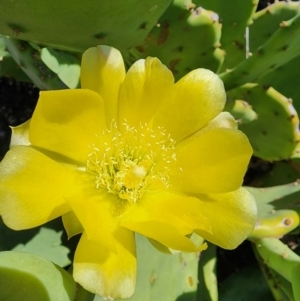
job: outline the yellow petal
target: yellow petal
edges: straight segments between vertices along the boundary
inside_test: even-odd
[[[84,232],[77,247],[74,260],[74,268],[73,275],[75,280],[87,290],[103,297],[109,300],[113,300],[119,298],[128,298],[132,296],[135,290],[136,274],[136,260],[134,236],[132,232],[121,227],[116,230],[115,235],[118,254],[113,253],[103,246],[95,242],[88,240],[86,235]]]
[[[210,222],[206,217],[204,212],[201,211],[201,204],[197,198],[173,193],[165,191],[152,194],[147,195],[134,206],[130,206],[122,216],[121,219],[121,224],[124,225],[128,222],[133,222],[135,223],[147,221],[155,221],[170,225],[178,230],[182,236],[192,233],[194,229],[203,229],[209,233],[211,228]]]
[[[198,132],[214,129],[212,128],[226,128],[237,129],[238,127],[237,122],[233,116],[230,113],[226,112],[222,112],[213,119],[204,127]]]
[[[108,125],[112,119],[117,120],[118,98],[120,84],[123,82],[125,75],[125,67],[121,53],[117,49],[107,46],[100,46],[96,47],[92,47],[85,51],[82,57],[81,74],[81,86],[85,89],[90,89],[100,94],[104,100]]]
[[[66,90],[41,92],[38,103],[31,120],[29,136],[31,143],[36,146],[55,152],[59,153],[72,159],[85,164],[88,155],[91,151],[90,146],[95,141],[96,135],[101,134],[106,125],[103,100],[98,94],[90,90]]]
[[[45,156],[41,153],[29,147],[20,146],[14,148],[7,153],[0,166],[0,213],[6,225],[13,229],[18,230],[36,227],[70,211],[70,207],[65,201],[64,196],[73,192],[76,188],[74,182],[75,175],[71,170],[59,164]]]
[[[253,196],[244,188],[241,188],[236,191],[224,194],[204,195],[197,195],[197,196],[201,202],[202,210],[211,222],[212,229],[212,233],[209,233],[202,230],[196,230],[195,232],[209,241],[225,249],[234,249],[251,234],[257,219],[257,207]]]
[[[174,139],[178,142],[204,126],[221,112],[225,104],[226,96],[223,83],[215,73],[205,69],[197,69],[190,72],[175,84],[171,94],[154,116],[153,122],[155,126],[163,126],[170,135]]]
[[[195,252],[199,250],[196,245],[194,245],[190,239],[184,236],[174,227],[168,224],[157,221],[145,221],[137,222],[133,220],[124,220],[119,224],[128,229],[155,240],[167,247],[176,250],[187,252]]]
[[[69,239],[75,235],[76,235],[83,232],[84,229],[83,228],[77,217],[72,210],[62,216],[62,219],[64,227],[67,233]]]
[[[31,145],[30,144],[29,138],[29,134],[30,120],[27,121],[20,125],[15,127],[11,127],[12,131],[11,141],[10,144],[10,148],[11,148],[22,145],[27,146]]]
[[[109,194],[105,190],[99,189],[96,194],[91,191],[87,191],[86,193],[76,195],[69,198],[67,200],[76,216],[82,225],[86,233],[88,239],[101,244],[109,249],[114,252],[118,252],[117,251],[114,238],[112,234],[115,230],[117,226],[117,217],[114,216],[115,205],[118,200],[115,195]]]
[[[120,93],[119,116],[120,123],[123,123],[125,118],[130,126],[137,126],[140,122],[144,123],[148,123],[151,118],[164,101],[170,97],[171,89],[174,85],[174,78],[171,71],[156,58],[149,57],[145,60],[140,60],[134,63],[129,70],[121,87]]]
[[[152,239],[148,238],[148,241],[159,251],[166,254],[176,254],[182,251],[172,249],[167,247],[156,241]],[[196,234],[194,232],[190,238],[193,242],[194,241],[193,237],[197,237],[197,243],[196,241],[197,248],[197,252],[200,252],[206,250],[208,246],[206,242],[204,243],[203,244],[204,239]]]
[[[208,131],[201,131],[180,143],[176,149],[176,154],[177,160],[174,164],[174,168],[172,169],[171,180],[172,189],[177,190],[182,190],[186,192],[203,193],[220,193],[229,192],[237,189],[241,186],[245,172],[252,153],[252,149],[246,136],[241,131],[225,128],[215,128]]]

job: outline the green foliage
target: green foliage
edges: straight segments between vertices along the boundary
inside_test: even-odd
[[[254,14],[252,19],[253,23],[250,27],[249,43],[251,46],[251,52],[255,51],[259,47],[265,43],[274,33],[282,23],[283,22],[292,18],[296,16],[300,11],[299,3],[297,2],[276,1],[274,4],[268,6],[264,9]]]
[[[299,164],[298,159],[293,159],[289,160],[283,161],[278,161],[273,163],[271,168],[267,173],[257,175],[254,180],[250,182],[249,186],[260,187],[266,187],[282,185],[291,183],[295,182],[299,179],[300,175],[300,168]]]
[[[20,251],[34,254],[49,260],[62,267],[66,267],[71,263],[70,259],[73,255],[74,249],[73,240],[67,241],[66,235],[63,231],[64,228],[60,219],[56,219],[43,225],[43,226],[31,229],[19,231],[15,231],[8,228],[0,219],[0,251],[10,251],[8,250]]]
[[[294,276],[298,274],[293,274],[293,269],[300,266],[300,257],[296,254],[287,246],[279,240],[275,238],[263,238],[255,242],[256,251],[262,258],[267,265],[283,276],[286,280],[291,281]]]
[[[37,47],[33,47],[30,43],[14,39],[9,38],[5,38],[5,43],[8,51],[17,64],[31,80],[39,89],[44,90],[59,89],[66,88],[66,85],[57,77],[55,73],[50,70],[41,59],[40,54],[40,49]]]
[[[292,279],[291,281],[293,292],[293,296],[295,297],[295,301],[299,301],[300,299],[300,288],[299,284],[300,274],[300,265],[296,265],[293,269],[292,272],[292,276],[291,274]]]
[[[300,14],[287,21],[281,23],[281,24],[276,31],[266,42],[254,51],[250,57],[242,62],[233,69],[219,75],[224,82],[226,89],[230,90],[231,89],[249,82],[257,82],[260,76],[265,76],[273,71],[273,69],[278,68],[289,62],[291,60],[299,55],[300,33]]]
[[[30,80],[26,75],[24,72],[22,72],[17,64],[11,56],[8,51],[7,51],[5,42],[4,37],[0,35],[0,77],[6,77],[13,78],[19,81],[28,82],[30,82]]]
[[[288,184],[274,187],[262,188],[246,187],[251,193],[255,198],[258,205],[259,206],[258,217],[262,217],[268,214],[273,212],[273,210],[292,209],[296,210],[298,207],[298,202],[300,195],[300,186],[298,182]]]
[[[270,300],[281,301],[287,301],[294,300],[291,283],[274,270],[271,268],[266,264],[265,263],[263,257],[262,259],[254,247],[253,249],[255,254],[260,268],[262,273],[263,274],[267,284],[269,287],[271,293],[272,291],[273,298]]]
[[[217,285],[216,264],[217,260],[216,255],[216,246],[208,243],[208,249],[200,254],[200,259],[198,269],[198,282],[199,280],[197,295],[197,300],[218,301],[218,289]]]
[[[43,48],[40,53],[41,59],[50,70],[57,74],[58,78],[69,88],[79,88],[80,68],[80,59],[74,54],[69,53],[64,51],[58,51],[53,49]]]
[[[87,291],[82,287],[78,284],[77,285],[76,295],[74,301],[93,301],[95,296],[95,295]]]
[[[258,208],[258,220],[254,230],[250,237],[252,239],[267,237],[281,237],[295,229],[299,224],[299,220],[297,202],[300,195],[300,187],[296,181],[295,183],[279,186],[268,188],[260,188],[246,187],[254,196],[256,200]]]
[[[13,301],[19,300],[28,301],[73,301],[76,293],[76,284],[69,273],[45,259],[32,254],[21,252],[9,251],[11,252],[0,252],[0,300]]]
[[[140,0],[122,1],[105,1],[91,0],[87,1],[75,0],[64,0],[43,2],[38,0],[20,0],[16,2],[12,1],[0,1],[1,8],[0,13],[0,33],[6,35],[19,39],[25,40],[47,45],[56,48],[81,52],[92,46],[100,44],[112,45],[121,50],[124,50],[135,45],[143,40],[166,8],[170,4],[171,0],[162,0],[158,2],[153,0],[139,1]]]
[[[68,256],[69,251],[67,247],[60,245],[62,244],[61,239],[62,231],[56,232],[55,230],[46,228],[45,227],[41,227],[38,233],[29,241],[25,244],[19,244],[12,250],[27,252],[36,254],[45,258],[62,267],[68,266],[71,262]]]
[[[296,151],[300,137],[298,129],[299,125],[299,121],[297,113],[287,98],[272,88],[268,87],[264,87],[257,84],[248,84],[237,88],[228,92],[228,103],[225,109],[232,113],[238,119],[243,115],[241,124],[239,128],[247,135],[254,150],[254,155],[267,160],[280,160],[288,158]],[[241,101],[248,105],[240,106],[237,111],[235,101]],[[251,110],[249,114],[249,106],[251,106]]]
[[[195,9],[195,5],[190,1],[178,0],[174,2],[160,19],[157,25],[152,30],[143,43],[130,50],[127,61],[131,63],[139,57],[155,56],[159,57],[162,62],[167,65],[178,79],[190,71],[200,66],[206,68],[216,71],[222,62],[224,57],[223,51],[219,49],[221,33],[221,25],[218,21],[218,17],[216,13],[203,8]]]
[[[274,301],[268,287],[262,274],[257,266],[253,266],[244,268],[228,277],[225,281],[221,283],[220,288],[219,294],[220,296],[219,301],[244,301],[257,300]],[[198,301],[202,301],[201,299]]]
[[[225,59],[221,67],[221,71],[235,67],[240,62],[246,59],[246,50],[247,48],[245,36],[245,28],[250,24],[252,16],[256,9],[259,0],[233,0],[229,1],[209,0],[199,0],[194,2],[200,6],[213,11],[218,14],[220,22],[222,25],[222,32],[220,42],[220,47],[225,53]]]

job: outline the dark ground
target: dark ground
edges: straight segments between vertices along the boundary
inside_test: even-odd
[[[26,121],[31,117],[37,101],[39,93],[39,90],[31,84],[18,82],[12,79],[4,78],[0,78],[0,160],[2,158],[8,149],[10,141],[11,131],[9,126],[16,126]]]

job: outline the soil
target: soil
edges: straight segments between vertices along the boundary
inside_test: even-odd
[[[39,94],[39,90],[31,84],[27,83],[18,82],[12,79],[6,78],[0,78],[0,161],[7,151],[9,147],[11,134],[11,130],[9,126],[16,126],[22,123],[31,118],[33,112],[38,99]]]

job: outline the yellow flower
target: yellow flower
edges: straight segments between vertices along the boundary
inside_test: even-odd
[[[189,238],[193,232],[224,248],[233,249],[251,234],[256,218],[256,207],[252,195],[240,187],[252,150],[246,136],[237,129],[234,119],[227,113],[221,113],[225,102],[225,92],[221,80],[209,70],[199,69],[192,71],[176,83],[170,70],[154,57],[137,61],[126,73],[120,52],[112,47],[100,46],[86,50],[83,56],[81,74],[82,89],[41,92],[39,100],[31,121],[15,129],[11,149],[0,165],[0,212],[5,223],[15,230],[33,228],[61,215],[69,236],[83,232],[77,248],[74,261],[74,279],[87,289],[106,298],[128,298],[135,292],[136,264],[134,231],[169,248],[188,252],[201,250],[204,246],[196,246]]]

